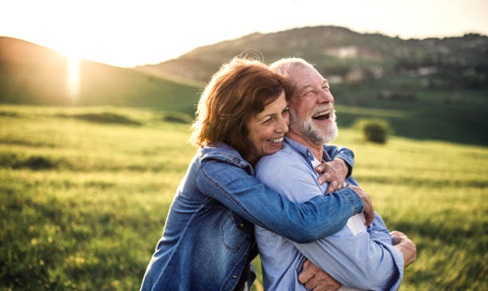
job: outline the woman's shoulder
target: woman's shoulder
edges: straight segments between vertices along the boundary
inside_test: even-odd
[[[240,156],[238,152],[232,147],[224,143],[220,142],[221,143],[217,143],[200,147],[199,150],[200,155],[204,158],[211,158],[223,156]]]
[[[248,162],[244,160],[237,150],[230,146],[224,143],[215,143],[215,144],[203,146],[199,149],[199,154],[202,162],[209,162],[213,161],[222,162],[228,163],[242,168],[250,166]]]

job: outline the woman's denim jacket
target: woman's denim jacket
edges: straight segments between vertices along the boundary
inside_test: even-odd
[[[255,277],[252,273],[248,276],[250,263],[257,254],[257,248],[254,237],[253,224],[259,225],[297,242],[304,243],[335,233],[345,225],[349,217],[362,211],[364,205],[361,199],[350,189],[346,188],[326,196],[317,197],[303,204],[294,203],[256,181],[254,170],[250,164],[242,158],[236,150],[224,144],[218,144],[211,147],[203,147],[197,152],[177,190],[166,221],[162,237],[158,243],[143,280],[141,290],[233,290],[240,289],[245,278],[251,284]],[[327,151],[331,157],[341,157],[352,167],[353,155],[351,150],[328,147]]]

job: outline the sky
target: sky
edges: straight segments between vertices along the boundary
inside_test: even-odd
[[[222,0],[177,0],[173,1],[151,0],[0,0],[0,35],[18,38],[53,49],[73,57],[78,57],[121,67],[133,67],[138,65],[155,64],[177,57],[199,47],[242,37],[252,33],[269,33],[302,27],[327,25],[342,26],[360,33],[379,33],[404,39],[415,38],[462,36],[466,33],[477,33],[488,35],[488,0],[282,0],[250,0],[244,1]]]

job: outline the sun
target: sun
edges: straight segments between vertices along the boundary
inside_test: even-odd
[[[75,54],[70,53],[66,54],[67,62],[67,93],[69,98],[73,101],[77,99],[79,95],[80,85],[80,58]]]

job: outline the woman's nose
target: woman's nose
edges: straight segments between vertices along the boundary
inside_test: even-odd
[[[280,118],[278,123],[279,123],[277,128],[276,131],[282,133],[286,133],[288,131],[288,127],[289,119],[287,118]]]

